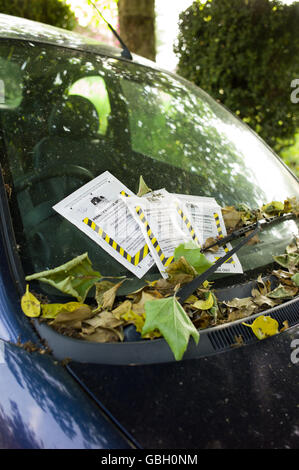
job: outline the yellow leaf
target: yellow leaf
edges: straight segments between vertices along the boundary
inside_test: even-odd
[[[193,304],[198,301],[198,298],[194,295],[192,295],[188,297],[184,302],[186,304]]]
[[[51,325],[58,325],[62,326],[64,325],[68,325],[73,322],[83,321],[88,319],[92,317],[93,313],[91,309],[88,305],[83,304],[74,310],[70,311],[69,311],[62,309],[59,313],[51,323]]]
[[[243,322],[242,324],[251,328],[253,332],[257,337],[257,338],[261,340],[266,338],[267,337],[275,335],[279,333],[279,326],[277,321],[269,316],[260,315],[260,316],[255,319],[251,325]]]
[[[113,315],[118,319],[119,319],[125,314],[131,310],[132,306],[132,302],[128,300],[127,300],[123,302],[120,305],[112,311]]]
[[[122,315],[122,319],[124,320],[129,324],[134,324],[137,332],[141,334],[145,321],[145,313],[141,314],[135,313],[135,312],[131,310],[132,311],[125,313],[127,314]],[[158,338],[162,336],[160,332],[156,330],[141,336],[148,339]]]
[[[39,317],[41,308],[40,303],[36,297],[32,294],[29,291],[29,286],[27,283],[26,289],[26,293],[22,296],[21,303],[21,307],[25,315],[29,317]]]
[[[208,310],[213,307],[214,301],[213,297],[210,291],[209,293],[206,300],[199,300],[192,305],[195,308],[202,310]]]
[[[138,331],[140,334],[144,325],[145,319],[145,314],[141,314],[141,315],[136,313],[131,310],[132,311],[127,312],[126,314],[122,315],[122,319],[126,321],[127,323],[131,323],[135,325],[137,333]]]
[[[283,203],[279,201],[272,201],[271,203],[265,204],[262,207],[262,211],[269,215],[279,215],[284,209],[284,203]]]
[[[41,305],[42,317],[45,318],[51,319],[56,318],[57,315],[63,310],[69,312],[71,312],[85,305],[81,303],[77,302],[67,302],[69,303],[61,304],[56,303],[52,304],[45,304]]]

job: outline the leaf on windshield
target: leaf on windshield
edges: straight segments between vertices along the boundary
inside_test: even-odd
[[[79,302],[67,302],[69,303],[60,304],[56,303],[50,304],[45,304],[41,305],[42,317],[43,318],[52,319],[56,318],[61,311],[68,312],[72,312],[83,306],[88,307],[88,306]]]
[[[226,206],[222,208],[222,213],[224,221],[226,227],[229,232],[232,231],[237,227],[241,220],[242,212],[237,210],[234,206]]]
[[[174,284],[183,284],[191,281],[195,277],[197,276],[197,272],[194,267],[189,264],[183,256],[172,263],[170,265],[166,270],[166,271],[169,276],[168,281]]]
[[[147,291],[142,291],[139,301],[132,304],[132,311],[137,314],[141,315],[145,313],[145,306],[146,302],[153,300],[154,300],[158,297],[152,294],[154,293],[145,292]]]
[[[221,304],[227,308],[228,321],[232,321],[232,319],[238,319],[246,317],[252,315],[256,311],[257,307],[252,298],[250,296],[245,298],[235,298],[229,301],[225,301]]]
[[[183,308],[174,296],[166,299],[159,299],[146,302],[145,306],[146,316],[145,323],[142,330],[142,335],[158,330],[160,331],[170,347],[176,360],[180,360],[186,350],[191,335],[197,344],[199,340],[199,334],[192,322]]]
[[[265,214],[272,216],[277,216],[281,215],[284,212],[285,204],[279,201],[273,201],[271,202],[263,205],[261,209]]]
[[[252,295],[254,304],[260,307],[264,306],[269,307],[273,307],[278,304],[277,303],[276,301],[270,298],[265,295],[261,294],[261,292],[257,289],[253,289],[252,291]]]
[[[113,315],[118,319],[120,319],[127,313],[131,311],[132,307],[132,302],[128,300],[126,300],[123,302],[117,307],[112,311]]]
[[[298,200],[295,195],[294,197],[288,198],[284,201],[284,213],[289,213],[291,212],[295,214],[297,218],[299,215],[299,200]]]
[[[95,298],[99,309],[101,309],[103,306],[104,298],[104,294],[109,291],[109,290],[114,288],[116,284],[110,281],[104,280],[105,281],[97,282],[95,285],[96,289]]]
[[[53,325],[58,325],[56,324],[64,325],[68,324],[70,322],[74,323],[75,322],[81,322],[88,319],[92,317],[93,315],[92,309],[87,305],[82,305],[77,308],[73,310],[62,309],[51,323]]]
[[[295,287],[294,288],[290,287],[284,286],[281,284],[275,289],[266,295],[268,297],[272,299],[287,300],[292,298],[297,294],[299,289]]]
[[[105,310],[86,320],[84,322],[95,329],[99,327],[106,328],[116,328],[123,325],[124,321],[123,320],[116,317],[112,312]]]
[[[253,332],[257,338],[261,340],[279,333],[279,325],[277,321],[269,316],[260,315],[260,316],[255,319],[252,324],[248,324],[243,322],[242,324],[252,329]]]
[[[26,291],[24,295],[22,296],[21,301],[21,307],[25,315],[29,317],[38,317],[40,314],[41,308],[39,300],[29,291],[29,285],[26,285]]]
[[[112,328],[106,328],[98,327],[97,329],[91,332],[89,331],[91,330],[85,330],[88,332],[84,332],[80,333],[81,340],[82,339],[86,341],[100,343],[113,343],[121,341],[123,341],[123,337],[122,330],[120,330]]]
[[[198,274],[201,274],[207,270],[212,264],[201,251],[199,246],[193,242],[188,242],[180,245],[174,250],[174,258],[176,262],[182,257],[195,269]]]
[[[299,287],[299,273],[297,273],[291,277],[292,280],[297,287]]]
[[[136,313],[131,310],[126,313],[122,315],[123,320],[124,320],[129,324],[134,324],[137,332],[141,333],[145,322],[145,314],[141,314],[141,315]]]
[[[31,275],[26,277],[26,281],[36,280],[47,283],[66,294],[77,298],[78,302],[84,302],[85,299],[88,292],[91,288],[101,277],[100,273],[92,269],[92,265],[87,253],[85,253],[56,268]]]
[[[139,182],[139,188],[137,194],[138,197],[141,197],[146,194],[152,191],[146,184],[141,174]]]
[[[291,253],[277,256],[273,256],[274,260],[279,264],[285,268],[289,269],[289,271],[293,271],[299,264],[299,253],[295,252],[296,253]]]
[[[266,295],[267,293],[271,291],[271,283],[269,279],[266,279],[264,280],[261,275],[259,275],[256,282],[257,283],[257,287],[259,291],[262,295]]]
[[[220,240],[216,240],[218,239],[212,237],[208,237],[205,241],[203,245],[203,250],[213,252],[215,253],[216,252],[219,250],[219,246],[216,243]]]
[[[193,307],[200,310],[208,310],[212,308],[214,304],[214,298],[211,292],[207,292],[205,297],[207,298],[199,300],[192,304],[192,308]]]
[[[111,310],[113,307],[118,289],[124,281],[125,280],[123,280],[116,284],[115,284],[103,293],[102,302],[102,308],[104,309]]]

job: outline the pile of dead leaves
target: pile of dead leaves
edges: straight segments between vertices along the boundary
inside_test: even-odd
[[[260,220],[264,219],[268,220],[274,217],[292,213],[297,217],[299,216],[299,203],[296,197],[286,199],[284,202],[276,201],[272,201],[271,203],[265,204],[261,207],[257,209],[251,209],[245,204],[241,204],[238,206],[226,206],[222,208],[222,214],[228,234],[235,230],[237,230],[251,224],[255,223]]]
[[[119,290],[126,279],[103,278],[99,272],[94,270],[86,253],[56,268],[25,277],[28,282],[36,280],[50,284],[69,296],[75,297],[77,301],[60,304],[46,303],[44,299],[39,300],[39,295],[32,295],[28,286],[21,303],[24,313],[30,317],[37,317],[62,334],[87,341],[106,343],[124,341],[124,327],[133,324],[143,339],[153,339],[163,336],[171,348],[176,359],[181,359],[187,347],[190,337],[197,343],[199,339],[199,330],[244,318],[267,310],[297,296],[299,292],[299,237],[286,250],[285,254],[273,258],[280,268],[273,271],[271,276],[265,279],[260,276],[253,285],[251,296],[246,298],[237,298],[220,302],[217,298],[217,290],[213,289],[213,284],[207,281],[181,305],[177,300],[176,293],[179,288],[207,269],[211,265],[198,247],[180,246],[175,250],[175,261],[167,268],[168,278],[149,282],[145,281],[145,285],[139,289],[120,297]],[[245,223],[262,214],[272,213],[281,215],[282,211],[298,210],[290,199],[278,207],[278,203],[263,206],[259,213],[253,211],[249,214],[243,209],[226,209],[230,216],[228,227],[237,228],[241,220]],[[91,288],[95,290],[94,301],[85,302],[87,295]]]

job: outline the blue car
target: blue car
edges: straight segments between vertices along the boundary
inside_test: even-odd
[[[105,276],[125,276],[138,288],[138,280],[122,265],[53,209],[54,205],[107,170],[134,192],[141,174],[150,188],[166,188],[169,192],[214,197],[221,206],[235,206],[242,203],[254,209],[269,201],[281,201],[299,195],[298,181],[266,144],[244,124],[200,89],[177,75],[161,69],[154,63],[137,56],[124,58],[121,49],[105,46],[89,38],[41,24],[0,14],[0,89],[1,163],[0,201],[1,207],[0,268],[0,448],[21,449],[152,449],[299,448],[298,368],[299,356],[299,303],[298,296],[266,311],[282,325],[288,322],[283,332],[261,341],[240,320],[202,330],[198,345],[191,341],[181,361],[176,361],[163,337],[152,341],[140,338],[132,328],[128,328],[123,342],[115,343],[88,342],[58,333],[46,323],[28,318],[21,310],[20,300],[26,289],[25,276],[53,268],[87,252],[93,266]],[[297,220],[285,220],[264,229],[260,235],[260,243],[242,248],[238,254],[244,274],[216,276],[214,285],[223,299],[248,296],[257,275],[266,276],[273,265],[273,255],[280,255],[298,232]],[[67,298],[50,286],[34,281],[31,289],[54,302],[66,302]],[[236,347],[236,336],[244,338],[241,347]],[[154,279],[159,272],[153,267],[149,274]]]

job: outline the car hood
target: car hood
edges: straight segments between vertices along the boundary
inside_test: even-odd
[[[298,377],[299,357],[294,348],[299,334],[299,327],[296,326],[276,336],[248,345],[205,357],[178,362],[154,364],[119,366],[95,364],[83,364],[72,362],[67,366],[69,371],[99,403],[131,436],[143,448],[154,449],[263,448],[298,448],[299,432],[299,418],[298,403],[299,381]]]

